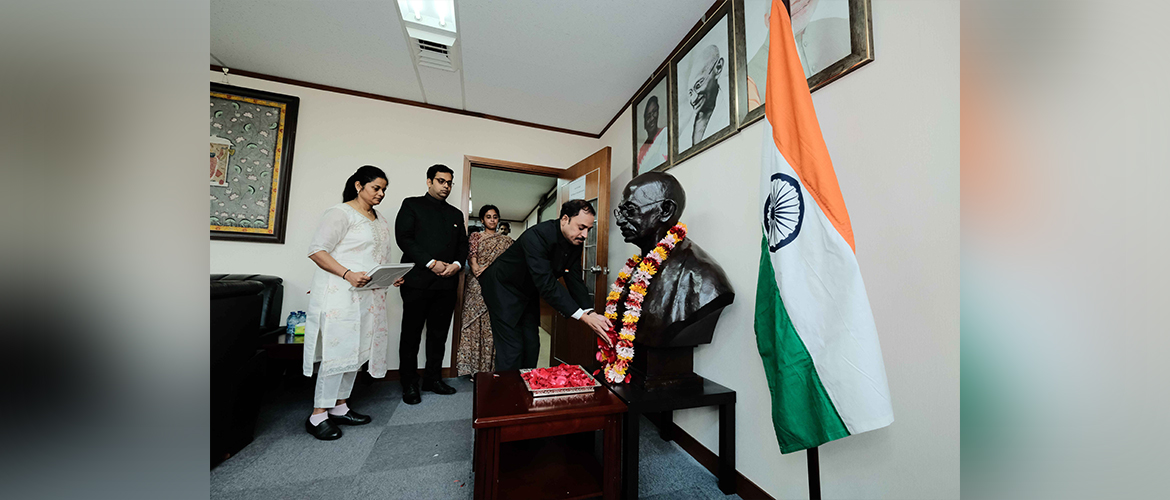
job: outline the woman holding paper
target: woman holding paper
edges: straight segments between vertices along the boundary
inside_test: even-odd
[[[343,192],[343,202],[326,209],[309,247],[309,257],[318,267],[310,287],[310,300],[305,329],[303,372],[305,376],[312,376],[314,364],[319,361],[313,411],[305,425],[308,432],[318,439],[329,440],[340,438],[342,433],[336,425],[364,425],[372,419],[349,409],[346,402],[360,367],[369,361],[369,373],[376,378],[385,377],[388,339],[385,288],[351,292],[350,287],[363,287],[370,279],[365,273],[378,265],[390,263],[390,229],[385,218],[372,208],[381,202],[388,182],[385,173],[379,168],[367,165],[360,168],[347,179]]]

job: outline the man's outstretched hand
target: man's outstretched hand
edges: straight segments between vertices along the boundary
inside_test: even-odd
[[[609,347],[614,346],[606,333],[612,328],[612,322],[607,318],[595,312],[591,311],[581,316],[581,320],[594,330],[596,335],[604,341]]]

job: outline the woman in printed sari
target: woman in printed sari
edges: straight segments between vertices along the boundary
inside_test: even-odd
[[[457,355],[457,365],[458,375],[472,375],[476,373],[494,371],[495,350],[488,312],[482,296],[478,278],[488,266],[508,248],[512,245],[513,241],[510,237],[499,232],[500,217],[498,208],[493,205],[484,205],[478,213],[485,227],[483,231],[473,233],[469,238],[469,259],[471,271],[465,278],[464,299],[461,330]]]

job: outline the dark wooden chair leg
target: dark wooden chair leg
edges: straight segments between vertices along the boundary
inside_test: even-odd
[[[623,440],[622,445],[623,449],[622,466],[623,498],[627,500],[636,500],[638,496],[639,435],[640,414],[633,412],[627,412],[623,418]]]
[[[720,404],[719,414],[719,474],[718,481],[721,492],[728,495],[736,493],[735,438],[735,403]]]

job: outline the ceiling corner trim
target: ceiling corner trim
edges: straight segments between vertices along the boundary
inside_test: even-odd
[[[229,67],[230,73],[235,75],[280,83],[375,100],[417,107],[437,111],[490,120],[520,126],[596,139],[600,139],[602,133],[593,133],[524,121],[461,109],[447,107],[405,99],[310,82],[238,69]],[[209,69],[213,72],[222,72],[225,67],[212,64]]]

